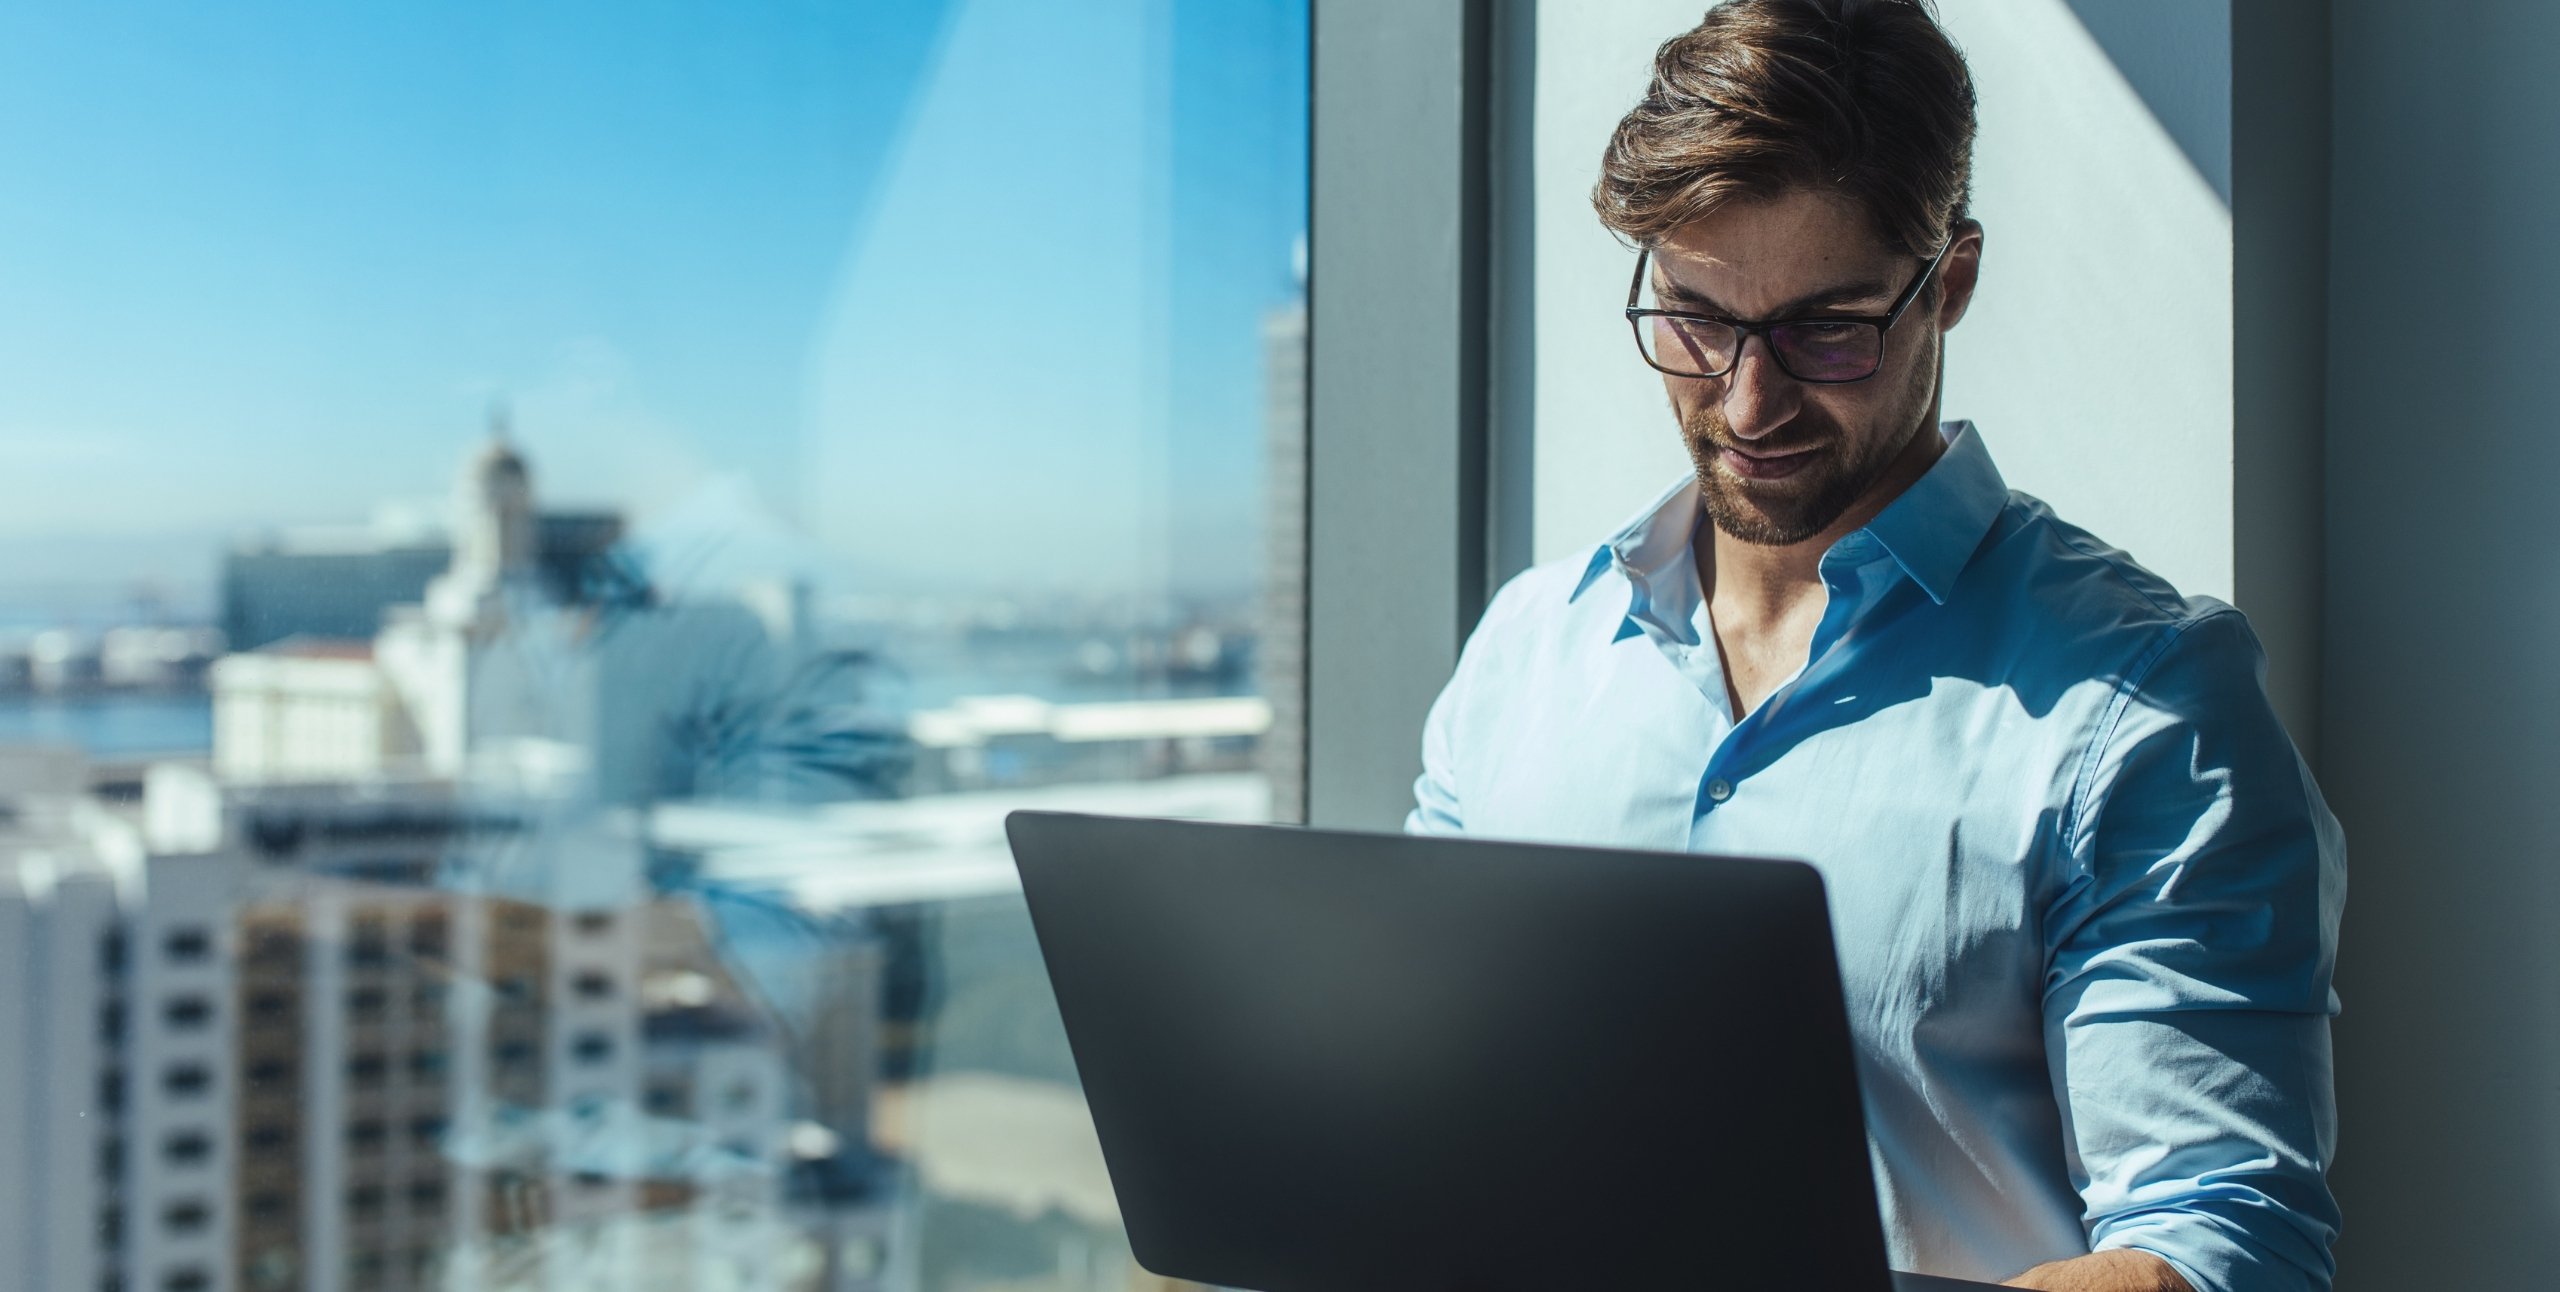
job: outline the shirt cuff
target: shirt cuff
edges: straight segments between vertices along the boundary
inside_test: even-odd
[[[2139,1250],[2166,1260],[2196,1292],[2331,1292],[2332,1270],[2313,1271],[2273,1256],[2243,1230],[2222,1217],[2191,1211],[2145,1215],[2121,1219],[2093,1241],[2092,1251]]]

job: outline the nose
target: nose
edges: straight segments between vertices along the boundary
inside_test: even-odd
[[[1799,412],[1802,394],[1801,385],[1779,368],[1765,336],[1755,335],[1745,337],[1733,369],[1726,375],[1721,407],[1726,421],[1734,435],[1745,440],[1757,440],[1782,426]]]

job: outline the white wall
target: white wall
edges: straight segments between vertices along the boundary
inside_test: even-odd
[[[1982,287],[1969,317],[1951,337],[1945,416],[1975,419],[2012,485],[2036,495],[2190,592],[2232,597],[2231,220],[2222,199],[2064,0],[1940,0],[1941,15],[1971,64],[1980,105],[1973,212],[1988,229]],[[1653,48],[1699,18],[1699,0],[1546,0],[1538,6],[1535,93],[1535,412],[1533,550],[1543,560],[1592,544],[1687,468],[1657,379],[1637,361],[1620,311],[1633,256],[1599,227],[1586,201],[1609,130],[1642,93]],[[2228,120],[2227,0],[2082,0],[2083,8],[2145,3],[2143,37],[2190,55],[2188,119]]]

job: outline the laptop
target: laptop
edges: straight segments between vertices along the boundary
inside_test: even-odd
[[[1255,1292],[1500,1292],[1600,1286],[1927,1292],[1990,1286],[1888,1271],[1824,890],[1814,869],[1797,862],[1041,812],[1013,812],[1006,829],[1135,1260],[1155,1274]]]

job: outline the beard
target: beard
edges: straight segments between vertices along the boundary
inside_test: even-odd
[[[1721,460],[1721,449],[1739,444],[1716,403],[1702,400],[1682,422],[1682,437],[1693,463],[1708,516],[1720,531],[1739,541],[1762,546],[1789,546],[1820,535],[1872,489],[1894,463],[1909,440],[1909,434],[1855,438],[1807,407],[1783,434],[1750,444],[1761,455],[1782,454],[1798,448],[1810,449],[1803,464],[1789,476],[1771,481],[1741,477]]]

